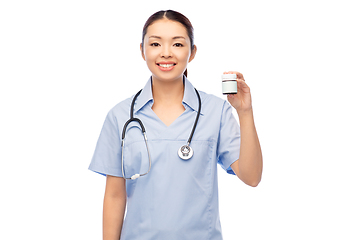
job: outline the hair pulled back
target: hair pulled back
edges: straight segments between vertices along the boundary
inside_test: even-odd
[[[180,23],[186,28],[188,36],[189,36],[191,45],[191,51],[193,51],[194,47],[194,38],[193,27],[191,23],[187,17],[180,13],[172,10],[163,10],[155,13],[148,18],[144,25],[142,35],[142,47],[144,44],[144,39],[147,32],[148,27],[156,21],[158,20],[165,19],[175,21]],[[187,68],[184,73],[184,74],[187,78]]]

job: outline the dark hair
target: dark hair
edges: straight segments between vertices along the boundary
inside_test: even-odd
[[[188,35],[190,39],[191,47],[191,51],[193,51],[194,47],[194,38],[193,27],[189,19],[182,14],[178,12],[171,10],[167,10],[165,11],[159,11],[150,16],[146,22],[143,28],[142,37],[142,47],[143,45],[145,36],[147,32],[148,27],[156,21],[159,20],[163,19],[167,19],[181,23],[186,29]],[[187,68],[184,73],[185,76],[187,76]]]

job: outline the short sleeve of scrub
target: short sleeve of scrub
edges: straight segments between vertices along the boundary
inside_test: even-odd
[[[239,156],[240,136],[240,131],[239,126],[234,117],[232,113],[232,107],[226,100],[224,103],[221,119],[219,138],[218,142],[217,151],[217,156],[218,162],[221,166],[227,173],[235,175],[230,165],[237,160],[238,160]]]
[[[115,117],[112,111],[110,111],[107,116],[104,123],[96,146],[94,154],[88,169],[106,176],[107,175],[122,177],[121,162],[121,147],[120,136],[117,122]]]

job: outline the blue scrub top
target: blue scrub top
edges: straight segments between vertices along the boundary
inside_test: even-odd
[[[238,159],[240,148],[240,129],[232,113],[232,108],[228,102],[212,95],[199,91],[202,103],[201,114],[193,137],[190,145],[193,149],[194,153],[193,157],[187,161],[180,159],[177,153],[179,148],[186,143],[190,135],[198,110],[198,99],[194,88],[184,75],[184,90],[183,105],[186,109],[170,126],[166,126],[157,116],[151,108],[154,102],[152,94],[152,82],[150,78],[136,101],[134,109],[134,117],[141,119],[146,129],[152,164],[151,171],[146,175],[134,180],[126,180],[127,204],[127,210],[123,225],[121,237],[122,240],[154,239],[159,240],[190,240],[199,239],[218,240],[222,239],[221,229],[219,217],[218,198],[217,163],[230,174],[234,174],[230,165]],[[122,177],[121,162],[121,137],[124,124],[130,117],[130,108],[133,96],[121,102],[109,111],[104,123],[89,169],[100,174]],[[137,123],[131,123],[128,127],[126,132],[124,154],[124,171],[127,178],[137,173],[145,173],[148,169],[148,157],[146,147],[141,130]]]

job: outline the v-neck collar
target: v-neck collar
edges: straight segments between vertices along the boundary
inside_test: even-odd
[[[182,102],[188,106],[194,111],[198,112],[199,103],[197,95],[193,86],[190,82],[185,75],[183,75],[184,87],[184,94]],[[150,77],[140,94],[137,98],[135,104],[134,109],[134,113],[136,113],[142,109],[149,101],[153,102],[152,87],[152,77]],[[203,115],[203,111],[201,110],[200,114]]]

